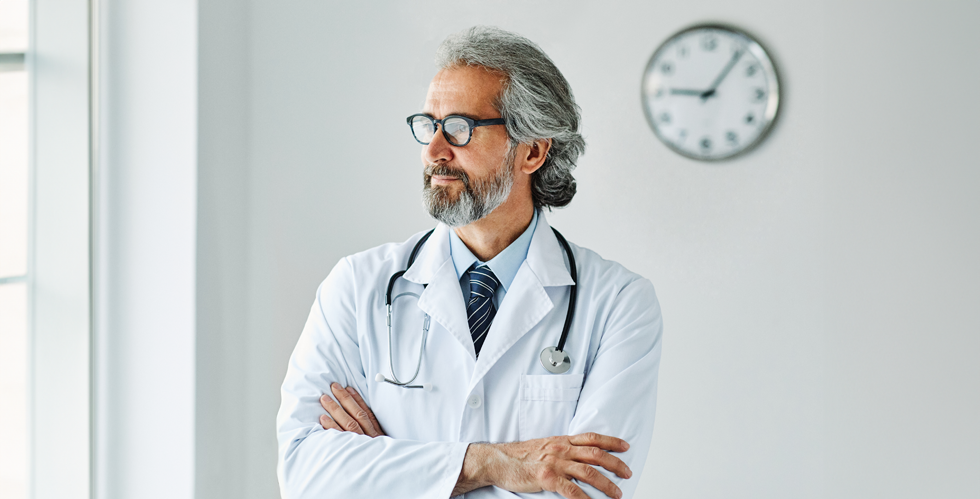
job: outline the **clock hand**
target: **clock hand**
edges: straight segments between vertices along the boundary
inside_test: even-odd
[[[672,88],[669,92],[673,95],[686,95],[699,96],[703,94],[703,90],[685,89],[676,89]]]
[[[701,95],[701,99],[706,99],[714,95],[718,86],[724,79],[726,77],[742,55],[743,51],[739,50],[734,53],[731,59],[722,71],[710,86],[708,90],[704,91]]]

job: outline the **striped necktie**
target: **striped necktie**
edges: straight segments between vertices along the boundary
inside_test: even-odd
[[[493,296],[499,285],[498,280],[487,265],[473,267],[468,271],[470,279],[470,299],[467,305],[468,321],[474,343],[475,351],[478,356],[496,312],[493,302]]]

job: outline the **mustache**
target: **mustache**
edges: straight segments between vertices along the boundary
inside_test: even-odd
[[[427,164],[424,170],[425,184],[429,186],[431,177],[436,175],[441,176],[446,176],[455,178],[463,182],[464,186],[468,187],[470,186],[468,175],[461,169],[455,168],[445,164]]]

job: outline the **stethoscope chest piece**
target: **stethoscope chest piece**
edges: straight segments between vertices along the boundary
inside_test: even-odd
[[[540,355],[540,359],[545,369],[554,374],[565,374],[570,368],[570,358],[565,352],[557,350],[557,348],[553,346],[549,346],[542,351]]]

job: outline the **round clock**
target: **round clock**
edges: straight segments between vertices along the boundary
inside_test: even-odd
[[[700,25],[680,31],[661,45],[648,62],[643,78],[642,89],[643,107],[648,121],[658,138],[675,151],[690,158],[709,161],[730,158],[751,149],[763,139],[776,117],[779,104],[779,81],[774,65],[761,45],[744,32],[728,27],[713,25]]]

